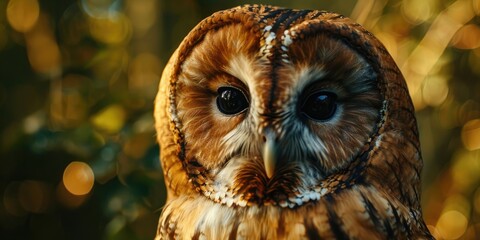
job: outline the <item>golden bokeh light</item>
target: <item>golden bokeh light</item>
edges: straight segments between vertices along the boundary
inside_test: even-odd
[[[457,48],[462,49],[475,49],[480,47],[480,29],[477,25],[473,24],[467,24],[459,29],[455,34],[452,39],[452,45]]]
[[[480,149],[480,119],[474,119],[469,121],[463,126],[461,134],[462,141],[466,149],[473,151],[474,150]]]
[[[33,69],[40,73],[47,73],[58,70],[60,67],[60,52],[58,47],[56,43],[49,37],[45,35],[37,35],[28,40],[28,55],[31,65]]]
[[[118,105],[110,105],[105,108],[91,118],[91,122],[92,122],[94,126],[108,133],[112,134],[118,132],[124,125],[126,118],[126,114],[125,110],[122,106]]]
[[[477,182],[480,181],[480,159],[476,153],[463,150],[461,150],[455,154],[453,158],[453,164],[451,168],[453,180],[455,187],[458,191],[471,191]]]
[[[480,15],[480,0],[472,0],[472,2],[473,8],[476,14],[479,15]]]
[[[468,220],[466,216],[461,213],[455,210],[451,210],[443,213],[439,219],[437,223],[436,228],[440,234],[443,239],[458,239],[464,234],[466,230],[468,225]]]
[[[94,175],[93,171],[87,163],[75,161],[69,164],[65,169],[63,175],[63,183],[66,189],[71,193],[75,195],[84,195],[89,193],[92,189],[94,182]]]
[[[10,0],[7,5],[6,14],[7,19],[11,27],[17,31],[24,33],[28,31],[34,26],[38,19],[40,14],[40,8],[37,0]]]
[[[60,50],[55,39],[55,37],[50,25],[49,18],[45,15],[40,15],[38,23],[32,30],[25,35],[27,50],[29,61],[31,66],[36,72],[44,74],[52,74],[56,73],[60,71],[61,57]]]
[[[471,20],[474,16],[470,1],[456,1],[438,14],[423,38],[407,58],[403,66],[401,67],[408,84],[409,92],[411,93],[413,102],[417,111],[422,109],[425,104],[420,90],[423,82],[432,69],[443,54],[453,36],[463,25]],[[414,1],[412,0],[403,2],[408,5],[411,1],[423,5],[423,1]],[[410,9],[414,9],[416,5],[406,8]],[[425,13],[418,13],[421,15]]]
[[[453,194],[446,199],[444,203],[443,211],[446,211],[455,210],[467,216],[470,213],[471,209],[471,205],[469,199],[468,199],[462,194]]]
[[[449,88],[448,87],[446,79],[442,76],[436,75],[438,76],[432,76],[425,79],[422,90],[423,100],[427,105],[434,106],[438,106],[444,102],[448,95]]]
[[[405,17],[408,20],[413,24],[419,24],[426,21],[432,16],[433,10],[434,1],[427,0],[423,1],[408,0],[404,0],[402,3],[402,13]]]
[[[89,23],[90,35],[97,40],[106,44],[112,44],[110,45],[120,44],[127,41],[131,34],[131,25],[130,20],[123,15],[124,14],[113,14],[109,17],[101,18],[89,18]]]
[[[159,2],[155,0],[142,0],[142,4],[138,4],[138,0],[129,0],[125,2],[126,10],[132,23],[135,35],[140,36],[144,34],[154,25],[156,20],[158,16],[157,6]]]

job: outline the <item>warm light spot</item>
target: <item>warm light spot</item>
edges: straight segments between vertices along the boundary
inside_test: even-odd
[[[32,114],[24,119],[23,126],[24,132],[28,134],[32,134],[36,132],[43,126],[45,119],[44,113],[40,111],[33,114]]]
[[[423,22],[424,22],[431,17],[432,13],[432,8],[431,4],[434,2],[430,1],[421,1],[409,0],[405,0],[403,1],[402,2],[402,13],[408,21],[409,21],[414,24],[419,24]]]
[[[29,61],[32,68],[36,71],[43,74],[54,74],[60,72],[61,57],[60,50],[57,44],[51,25],[50,19],[46,15],[41,14],[38,22],[32,30],[25,35],[25,39],[27,48]]]
[[[480,15],[480,0],[473,0],[472,2],[473,8],[476,14],[479,15]]]
[[[425,76],[430,72],[440,58],[442,53],[443,53],[443,49],[437,49],[431,46],[420,44],[416,48],[421,49],[422,53],[422,57],[417,58],[411,60],[412,65],[410,66],[413,71],[418,74]]]
[[[480,171],[480,159],[476,153],[477,152],[471,152],[463,150],[456,153],[453,159],[453,164],[451,168],[452,175],[453,179],[453,183],[458,191],[471,191],[474,189],[471,189],[478,180],[480,180],[480,174],[478,174]]]
[[[54,40],[48,36],[44,35],[38,35],[28,40],[28,57],[31,65],[34,70],[41,73],[47,73],[58,70],[60,67],[60,52],[59,48]]]
[[[109,133],[115,133],[119,131],[123,126],[125,122],[126,116],[125,110],[122,106],[118,105],[110,105],[102,110],[91,118],[92,123],[98,128],[103,130]]]
[[[446,239],[457,239],[461,237],[465,232],[467,228],[468,223],[468,219],[461,213],[455,210],[451,210],[446,212],[442,214],[437,223],[436,227],[441,235]]]
[[[158,6],[159,2],[156,0],[143,0],[141,5],[134,1],[125,1],[125,7],[130,20],[132,21],[134,32],[137,36],[143,36],[155,23],[158,18]]]
[[[446,211],[455,210],[465,215],[469,215],[471,210],[471,205],[469,199],[468,199],[462,194],[455,194],[450,196],[445,200],[444,205],[443,211]]]
[[[9,23],[14,30],[21,32],[26,32],[30,30],[34,26],[38,19],[40,12],[40,8],[37,0],[10,0],[7,6],[6,12],[6,16]]]
[[[463,126],[461,134],[462,141],[464,145],[467,149],[472,151],[475,150],[480,149],[480,119],[476,119],[468,121],[464,126]]]
[[[66,189],[71,193],[75,195],[84,195],[90,192],[93,186],[94,182],[94,175],[92,170],[89,165],[83,162],[78,162],[76,161],[69,164],[64,171],[63,178],[63,182]]]
[[[473,8],[473,9],[477,15],[480,15],[480,0],[472,0]]]
[[[131,34],[131,25],[128,19],[124,15],[120,14],[113,14],[107,18],[89,18],[89,27],[92,37],[101,42],[108,44],[119,44],[127,41]]]
[[[447,97],[449,89],[447,84],[445,78],[444,78],[440,76],[432,76],[425,79],[423,85],[422,91],[423,95],[423,99],[426,104],[432,106],[437,106],[444,102]]]
[[[480,46],[480,29],[477,25],[473,24],[467,24],[459,29],[455,34],[452,39],[451,42],[454,47],[462,49],[472,49],[479,48]]]
[[[424,106],[423,99],[418,93],[423,81],[443,54],[451,39],[458,29],[473,18],[473,11],[471,7],[471,2],[467,1],[456,1],[447,8],[438,14],[425,35],[406,60],[401,69],[404,75],[407,80],[409,92],[411,93],[415,108]],[[413,2],[421,4],[428,4],[427,2],[411,0],[403,4],[413,4]],[[421,10],[418,14],[422,15]]]

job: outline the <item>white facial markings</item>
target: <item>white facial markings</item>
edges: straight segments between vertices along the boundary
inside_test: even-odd
[[[248,201],[244,199],[242,194],[234,194],[231,189],[226,188],[226,183],[231,183],[236,172],[252,159],[240,157],[231,160],[218,174],[215,179],[214,183],[210,183],[208,187],[212,191],[203,191],[203,194],[208,198],[217,203],[223,204],[229,207],[233,205],[241,207],[244,207],[248,205]],[[315,185],[307,186],[299,186],[295,195],[291,195],[287,200],[281,200],[277,202],[272,203],[283,208],[287,207],[291,208],[299,206],[311,201],[316,201],[320,199],[329,192],[328,188],[323,187],[316,182]]]
[[[282,44],[280,48],[282,52],[281,57],[282,61],[285,63],[290,63],[289,57],[288,54],[288,49],[289,47],[293,42],[296,36],[296,32],[288,29],[286,30],[285,30],[281,38],[282,42]]]
[[[252,160],[248,158],[243,156],[238,156],[229,160],[227,164],[215,175],[214,181],[209,187],[212,193],[207,195],[204,191],[205,196],[216,202],[230,206],[235,205],[243,207],[247,206],[247,201],[243,199],[243,194],[234,194],[231,189],[228,189],[227,186],[231,185],[234,181],[235,173],[239,171],[242,167],[248,164]]]
[[[285,30],[284,33],[283,38],[282,36],[282,41],[283,47],[287,48],[292,42],[293,44],[292,34],[294,37],[295,33],[295,32],[290,33],[290,31],[289,30]],[[282,49],[283,51],[283,48]]]
[[[260,53],[259,51],[260,56],[264,59],[268,59],[272,54],[271,50],[275,45],[276,34],[273,32],[271,32],[272,28],[272,25],[267,25],[263,30],[263,42],[264,42],[260,48]]]
[[[232,58],[229,62],[228,66],[226,67],[225,71],[235,77],[241,81],[247,86],[249,86],[254,85],[257,75],[258,75],[252,67],[255,64],[254,59],[249,59],[249,57],[244,55],[245,54],[240,54],[233,57]]]
[[[295,76],[291,76],[297,80],[291,89],[292,89],[291,93],[294,98],[298,98],[305,91],[306,87],[321,79],[325,77],[327,73],[324,71],[323,67],[317,66],[316,68],[312,68],[304,67],[298,70],[295,70]]]
[[[253,155],[253,153],[258,153],[260,148],[259,143],[256,138],[256,134],[251,130],[250,126],[250,120],[246,119],[224,136],[222,137],[221,142],[223,146],[221,156],[227,157],[231,157],[235,154],[247,155],[248,156]]]
[[[249,113],[252,113],[222,138],[222,145],[224,145],[221,155],[225,157],[230,156],[227,163],[220,168],[214,170],[214,178],[202,191],[204,195],[215,202],[229,206],[234,205],[242,207],[246,206],[248,202],[244,200],[242,194],[234,194],[232,190],[228,186],[233,186],[235,179],[235,174],[244,167],[248,165],[257,158],[261,158],[260,150],[262,142],[255,131],[252,131],[252,126],[259,126],[258,114],[254,114],[261,108],[259,98],[261,96],[256,89],[263,89],[258,85],[263,83],[257,80],[262,78],[262,69],[252,67],[260,64],[244,55],[241,55],[233,57],[225,71],[231,75],[236,77],[247,87],[250,92],[250,108]],[[327,190],[319,186],[320,180],[324,177],[305,166],[299,165],[306,177],[301,179],[307,179],[295,188],[297,194],[290,196],[290,199],[272,203],[278,206],[291,208],[302,205],[307,202],[319,200],[322,196],[326,194]],[[322,153],[322,157],[325,158],[324,144],[306,128],[298,124],[292,132],[298,133],[297,137],[299,141],[288,140],[288,146],[285,155],[290,160],[302,161],[305,156],[305,148],[307,152],[318,152]],[[295,90],[299,84],[303,86],[307,86],[313,77],[300,77],[299,83],[294,85],[290,91],[297,92],[293,98],[297,98],[301,94],[303,90]],[[294,112],[292,116],[296,115],[296,99],[293,106],[285,110]],[[289,117],[286,121],[298,121],[297,117]],[[289,133],[283,132],[285,139],[289,137]],[[321,72],[316,74],[321,75]]]
[[[288,103],[284,104],[284,108],[283,111],[288,112],[290,117],[286,119],[282,127],[283,132],[287,132],[285,138],[290,139],[296,139],[296,141],[289,141],[296,145],[291,147],[292,154],[294,156],[301,156],[312,155],[319,159],[325,159],[327,155],[325,145],[322,140],[309,129],[305,124],[300,122],[297,111],[300,98],[302,94],[308,86],[325,76],[326,74],[322,69],[318,68],[312,69],[308,68],[294,69],[293,66],[291,70],[292,75],[288,77],[294,80],[292,85],[287,89],[287,93],[290,97]]]
[[[241,54],[233,57],[230,61],[229,64],[225,70],[227,72],[238,79],[247,87],[250,94],[250,112],[252,112],[252,108],[255,109],[261,109],[260,101],[256,98],[261,95],[257,91],[256,87],[258,84],[258,79],[261,77],[263,68],[262,66],[262,62],[258,62],[252,59],[247,56]],[[256,114],[250,114],[249,116],[253,121],[254,126],[259,124],[259,120]],[[255,68],[252,66],[259,66],[259,68]]]

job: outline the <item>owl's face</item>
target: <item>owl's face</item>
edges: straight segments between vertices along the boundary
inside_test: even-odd
[[[160,217],[157,239],[174,239],[179,238],[308,239],[430,239],[431,235],[422,219],[420,204],[420,176],[422,164],[418,134],[414,112],[405,81],[394,61],[380,42],[361,26],[338,14],[312,10],[296,10],[260,5],[247,5],[215,13],[198,24],[187,36],[173,55],[163,72],[155,107],[157,137],[161,147],[160,156],[169,198]]]
[[[228,205],[273,205],[294,207],[318,199],[328,191],[324,186],[324,180],[335,173],[344,171],[366,151],[378,129],[383,103],[376,72],[363,56],[339,36],[322,33],[309,33],[305,25],[307,13],[283,24],[274,24],[275,19],[269,19],[255,24],[233,23],[206,32],[183,58],[177,62],[179,69],[171,80],[174,97],[170,99],[172,117],[181,137],[182,148],[179,154],[188,177],[195,189],[214,201]]]

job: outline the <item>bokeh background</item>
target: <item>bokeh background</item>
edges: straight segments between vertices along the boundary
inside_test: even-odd
[[[0,0],[0,239],[152,239],[165,195],[153,125],[152,108],[160,74],[168,58],[183,38],[200,20],[216,11],[246,3],[242,1],[200,0],[50,0]],[[426,222],[436,238],[443,239],[479,239],[480,233],[480,0],[407,0],[401,1],[375,0],[309,1],[256,1],[296,8],[321,9],[338,12],[354,19],[371,31],[385,44],[405,76],[415,105],[420,130],[424,162],[422,203]]]

